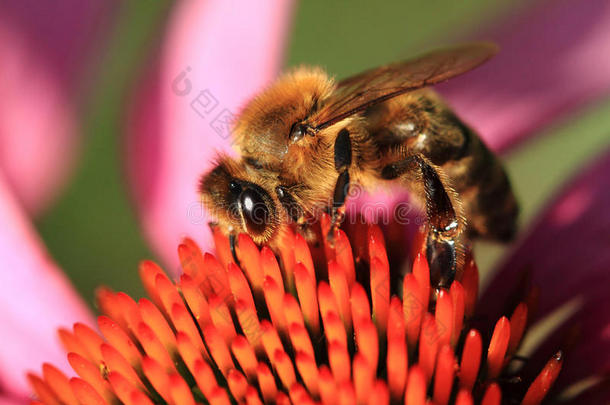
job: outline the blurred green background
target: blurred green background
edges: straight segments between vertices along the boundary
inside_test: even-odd
[[[92,305],[94,289],[102,283],[140,297],[143,293],[137,274],[137,263],[144,258],[154,258],[143,238],[130,202],[125,176],[123,150],[122,127],[127,98],[134,82],[160,35],[171,4],[167,1],[123,2],[103,63],[98,68],[93,95],[82,107],[84,140],[82,156],[73,178],[56,204],[37,221],[38,228],[53,257],[67,273],[86,300]],[[526,0],[480,0],[388,1],[382,5],[369,1],[342,1],[305,0],[296,8],[291,36],[287,42],[286,65],[311,64],[321,65],[338,76],[344,76],[369,67],[396,60],[456,37],[467,36],[525,5]],[[521,146],[506,157],[509,172],[523,207],[522,223],[526,225],[562,183],[580,166],[610,143],[610,102],[606,101],[581,111],[578,115],[545,130],[549,134]],[[480,267],[485,273],[501,256],[504,248],[482,244],[476,252]]]

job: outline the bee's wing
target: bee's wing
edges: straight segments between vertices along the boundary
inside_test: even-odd
[[[473,69],[487,60],[497,53],[498,49],[495,44],[482,42],[461,45],[432,51],[417,58],[372,69],[340,81],[331,96],[323,101],[322,108],[312,116],[310,121],[315,130],[322,129],[342,120],[373,105],[407,92],[443,81]]]

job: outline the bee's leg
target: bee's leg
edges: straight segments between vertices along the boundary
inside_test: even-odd
[[[339,175],[333,195],[333,203],[331,207],[331,226],[327,236],[328,241],[333,247],[334,243],[334,236],[335,232],[343,220],[344,218],[344,204],[349,191],[349,172],[346,170]]]
[[[335,168],[339,174],[333,195],[333,202],[331,208],[331,227],[327,238],[331,246],[334,242],[334,237],[335,231],[343,220],[344,214],[344,204],[349,192],[350,180],[349,170],[352,160],[352,146],[349,131],[344,127],[338,134],[334,146],[334,160]]]
[[[233,259],[238,266],[240,266],[240,262],[237,256],[236,251],[236,236],[234,233],[230,233],[229,236],[229,241],[230,249]]]
[[[401,178],[409,182],[416,182],[422,190],[428,225],[428,233],[426,243],[426,249],[430,270],[431,284],[439,287],[449,287],[457,272],[462,266],[463,257],[462,234],[465,227],[464,218],[459,212],[460,207],[457,195],[449,185],[440,168],[436,167],[420,154],[409,154],[402,160],[386,165],[382,170],[381,174],[382,178],[389,180]]]

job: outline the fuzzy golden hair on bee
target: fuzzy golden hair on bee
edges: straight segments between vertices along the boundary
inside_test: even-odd
[[[241,112],[235,124],[234,135],[238,138],[249,135],[243,133],[244,130],[257,124],[264,124],[274,120],[285,121],[293,114],[303,119],[309,114],[319,101],[331,94],[335,86],[334,81],[322,68],[302,66],[288,71],[280,76],[262,91],[248,102]]]
[[[322,69],[316,68],[299,67],[281,76],[269,86],[245,105],[234,125],[233,134],[237,149],[242,155],[249,156],[262,155],[267,156],[269,161],[275,161],[286,154],[289,144],[288,135],[294,123],[304,119],[316,109],[320,101],[331,94],[335,84]]]
[[[241,232],[247,232],[256,243],[275,244],[285,228],[292,226],[305,235],[311,222],[324,210],[331,213],[330,239],[342,220],[346,201],[354,195],[349,190],[358,184],[366,190],[397,185],[410,190],[426,214],[426,252],[434,285],[447,287],[464,266],[466,248],[475,236],[505,241],[514,234],[518,208],[503,166],[475,132],[462,122],[442,99],[428,87],[475,68],[497,53],[497,46],[487,43],[472,43],[433,51],[416,58],[375,68],[337,82],[320,68],[299,67],[284,74],[246,104],[235,123],[233,135],[240,159],[220,156],[215,168],[203,176],[200,187],[203,202],[226,232],[233,236]]]

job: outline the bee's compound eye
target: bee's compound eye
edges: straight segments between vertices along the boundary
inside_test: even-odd
[[[246,227],[248,232],[258,235],[262,234],[265,230],[269,221],[270,213],[263,197],[257,190],[251,188],[247,188],[240,193],[239,200],[240,208],[242,212]]]

